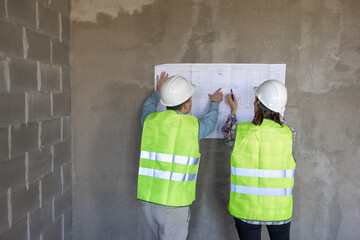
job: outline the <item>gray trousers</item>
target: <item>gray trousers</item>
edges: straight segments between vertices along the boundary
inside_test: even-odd
[[[188,229],[190,217],[190,210],[189,206],[183,207],[173,207],[155,204],[147,202],[142,201],[142,209],[144,217],[146,222],[150,227],[155,236],[159,240],[186,240]]]

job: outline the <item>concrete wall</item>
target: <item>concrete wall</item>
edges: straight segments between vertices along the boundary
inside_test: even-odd
[[[250,0],[170,0],[166,1],[154,0],[121,1],[117,0],[96,1],[72,0],[71,20],[72,82],[72,116],[74,132],[74,165],[75,177],[73,205],[73,223],[74,239],[153,239],[143,219],[139,203],[136,199],[136,189],[141,130],[140,121],[142,104],[153,90],[153,68],[155,64],[186,62],[221,63],[287,63],[286,85],[290,94],[286,114],[289,122],[297,131],[294,153],[298,163],[297,167],[294,200],[294,213],[291,231],[292,239],[358,239],[360,235],[360,184],[357,179],[360,168],[360,131],[358,127],[360,116],[359,102],[360,56],[360,2],[356,0],[274,0],[270,1]],[[233,221],[226,209],[229,195],[229,161],[230,151],[221,140],[202,140],[200,145],[203,153],[197,187],[197,199],[193,206],[188,239],[237,239]]]
[[[0,239],[4,240],[25,239],[71,239],[71,185],[71,138],[70,93],[69,44],[69,2],[65,0],[40,1],[30,0],[0,0]]]

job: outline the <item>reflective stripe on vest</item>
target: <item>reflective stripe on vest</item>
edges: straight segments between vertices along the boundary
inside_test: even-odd
[[[270,178],[294,178],[294,170],[271,170],[257,169],[253,169],[239,168],[231,167],[231,173],[232,175],[249,177],[253,177]]]
[[[139,170],[139,175],[141,175],[159,178],[168,180],[177,181],[196,181],[197,175],[198,174],[186,174],[171,172],[154,169],[140,167]]]
[[[198,165],[200,160],[200,158],[196,158],[184,156],[175,155],[160,153],[145,151],[141,151],[140,158],[146,159],[159,161],[164,162],[168,162],[181,164],[192,165]]]
[[[265,188],[253,187],[241,186],[233,184],[231,184],[231,191],[233,192],[245,194],[261,196],[287,196],[292,195],[292,188]]]

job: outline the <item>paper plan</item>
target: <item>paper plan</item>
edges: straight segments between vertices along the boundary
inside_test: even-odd
[[[226,99],[226,95],[229,94],[231,88],[238,101],[237,118],[237,122],[252,121],[254,114],[254,109],[253,104],[255,97],[253,92],[253,88],[259,85],[263,82],[270,79],[275,79],[280,81],[285,84],[285,80],[286,64],[164,64],[155,66],[155,90],[156,88],[156,75],[160,75],[161,71],[166,71],[171,76],[178,74],[183,76],[198,87],[197,88],[192,98],[192,109],[189,114],[193,115],[200,119],[205,116],[208,110],[210,102],[208,94],[213,94],[218,88],[222,88],[224,95],[224,99],[219,105],[219,116],[217,125],[215,131],[206,138],[223,138],[221,129],[231,111]],[[164,111],[166,108],[159,102],[158,111]]]

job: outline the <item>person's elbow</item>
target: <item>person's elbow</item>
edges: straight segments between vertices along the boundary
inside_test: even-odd
[[[145,119],[141,118],[141,126],[143,126],[144,120]]]
[[[142,127],[144,123],[146,118],[149,114],[144,110],[143,111],[141,119],[141,125]]]
[[[203,137],[205,137],[209,135],[215,130],[216,126],[216,121],[211,120],[209,121],[203,122]]]

